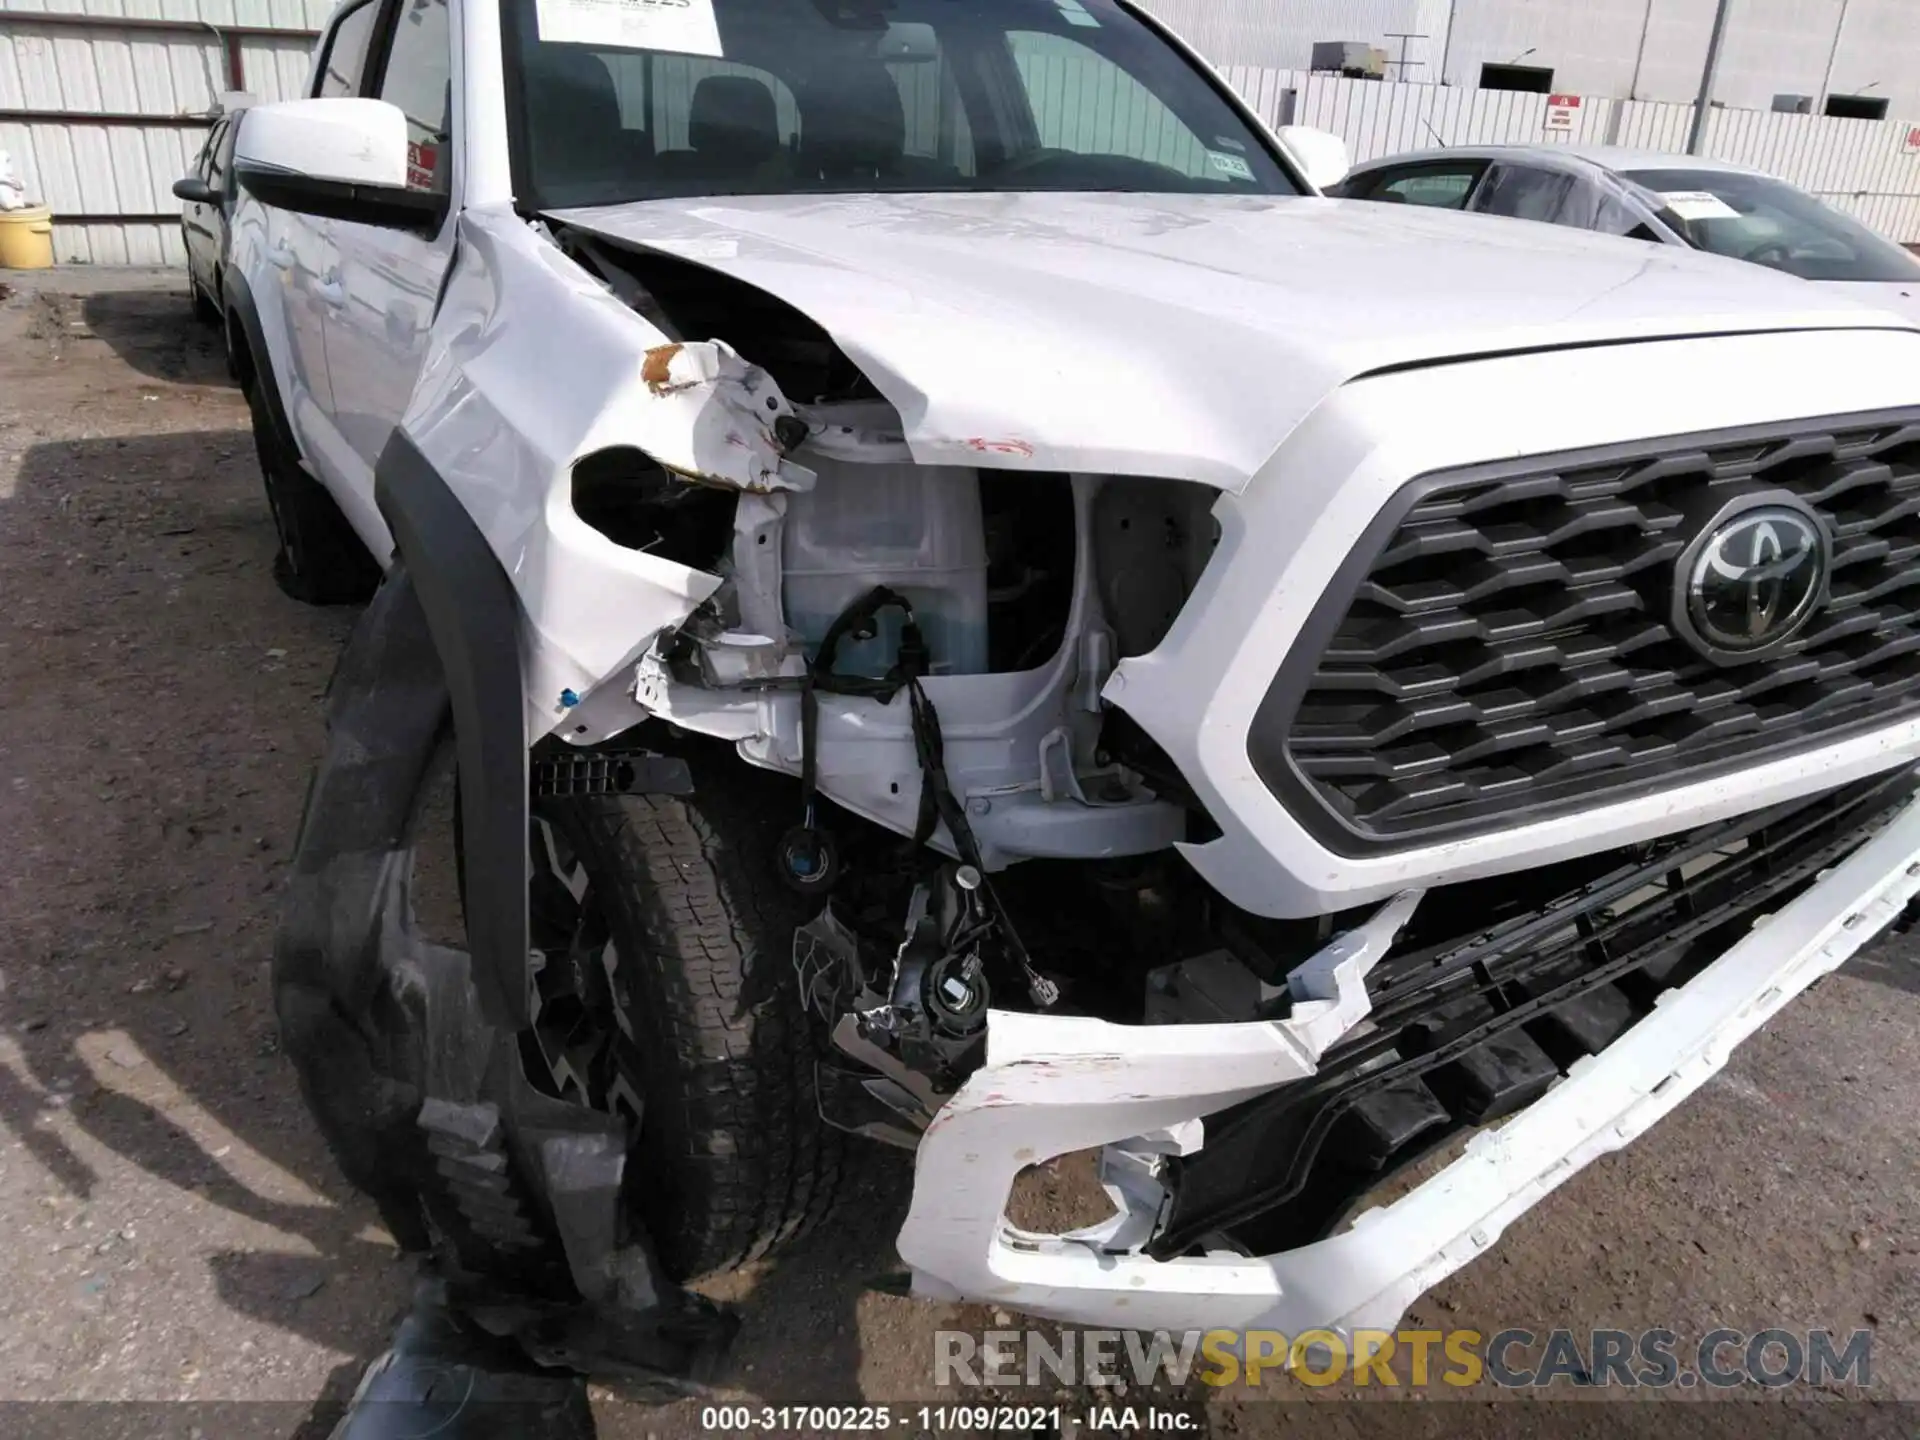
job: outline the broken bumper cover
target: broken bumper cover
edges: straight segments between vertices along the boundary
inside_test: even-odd
[[[936,1116],[920,1145],[912,1209],[897,1243],[920,1295],[986,1301],[1068,1322],[1148,1330],[1272,1328],[1284,1332],[1392,1328],[1415,1298],[1496,1242],[1506,1225],[1593,1158],[1628,1144],[1719,1070],[1735,1046],[1811,983],[1837,967],[1894,919],[1920,890],[1920,801],[1915,801],[1796,899],[1777,910],[1600,1053],[1582,1060],[1546,1095],[1502,1125],[1474,1136],[1458,1159],[1393,1204],[1362,1213],[1348,1230],[1298,1248],[1260,1257],[1220,1254],[1156,1261],[1141,1253],[1165,1201],[1156,1156],[1189,1153],[1203,1144],[1203,1116],[1312,1073],[1332,1027],[1356,1024],[1352,995],[1376,956],[1362,937],[1333,969],[1338,998],[1286,1022],[1138,1027],[1000,1012],[990,1018],[988,1062]],[[1102,1179],[1120,1209],[1109,1222],[1060,1236],[1025,1233],[1004,1218],[1019,1171],[1062,1154],[1103,1146]]]

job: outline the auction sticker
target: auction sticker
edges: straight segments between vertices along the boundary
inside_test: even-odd
[[[1210,150],[1206,152],[1208,161],[1213,169],[1229,177],[1251,181],[1255,179],[1254,172],[1248,162],[1240,156]]]
[[[1665,206],[1681,219],[1690,221],[1712,219],[1738,218],[1740,214],[1719,197],[1710,192],[1696,191],[1692,192],[1666,192],[1660,196]]]
[[[716,57],[723,55],[712,0],[535,0],[538,32],[541,41],[662,51]]]

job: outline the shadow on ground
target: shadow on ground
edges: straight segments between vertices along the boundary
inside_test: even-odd
[[[336,1364],[298,1435],[323,1436],[404,1306],[413,1273],[340,1177],[308,1119],[278,1044],[268,969],[282,876],[321,739],[322,694],[354,613],[305,609],[279,595],[270,576],[272,536],[246,432],[216,429],[42,444],[25,454],[12,500],[0,501],[0,575],[18,601],[0,614],[10,669],[31,681],[0,698],[6,732],[5,833],[28,839],[6,884],[4,1020],[17,1063],[0,1065],[0,1123],[48,1176],[50,1209],[76,1216],[138,1216],[138,1244],[169,1249],[166,1265],[208,1267],[216,1301],[249,1325],[195,1316],[194,1331],[213,1337],[284,1331],[351,1359]],[[868,1280],[898,1267],[890,1245],[906,1190],[903,1156],[854,1208],[861,1221],[818,1236],[761,1274],[731,1280],[722,1297],[749,1302],[731,1382],[790,1399],[843,1400],[859,1393],[860,1335],[855,1309]],[[178,343],[146,334],[171,295],[90,296],[87,324],[133,366],[171,380],[214,381],[221,360],[203,333]],[[231,1353],[200,1364],[205,1372],[244,1372]],[[151,1290],[117,1304],[171,1305]],[[65,1289],[75,1282],[56,1263],[46,1279]]]
[[[1910,995],[1920,996],[1920,953],[1911,941],[1887,936],[1850,958],[1842,971]]]
[[[110,290],[87,295],[81,303],[81,316],[92,335],[107,343],[128,367],[149,378],[184,384],[228,384],[227,362],[219,328],[183,314],[182,294],[153,290]]]

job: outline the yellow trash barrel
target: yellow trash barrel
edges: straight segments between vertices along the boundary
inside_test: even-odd
[[[47,207],[31,207],[19,210],[0,211],[0,269],[27,270],[49,268],[53,265],[52,214]]]

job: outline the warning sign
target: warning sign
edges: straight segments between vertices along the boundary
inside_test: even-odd
[[[1920,126],[1909,127],[1906,134],[1904,147],[1905,153],[1920,153]]]
[[[410,141],[408,145],[407,189],[432,190],[436,188],[434,172],[437,166],[437,148],[430,144]]]
[[[1575,128],[1577,115],[1582,105],[1582,96],[1567,94],[1549,94],[1544,128],[1549,132],[1572,132]]]

